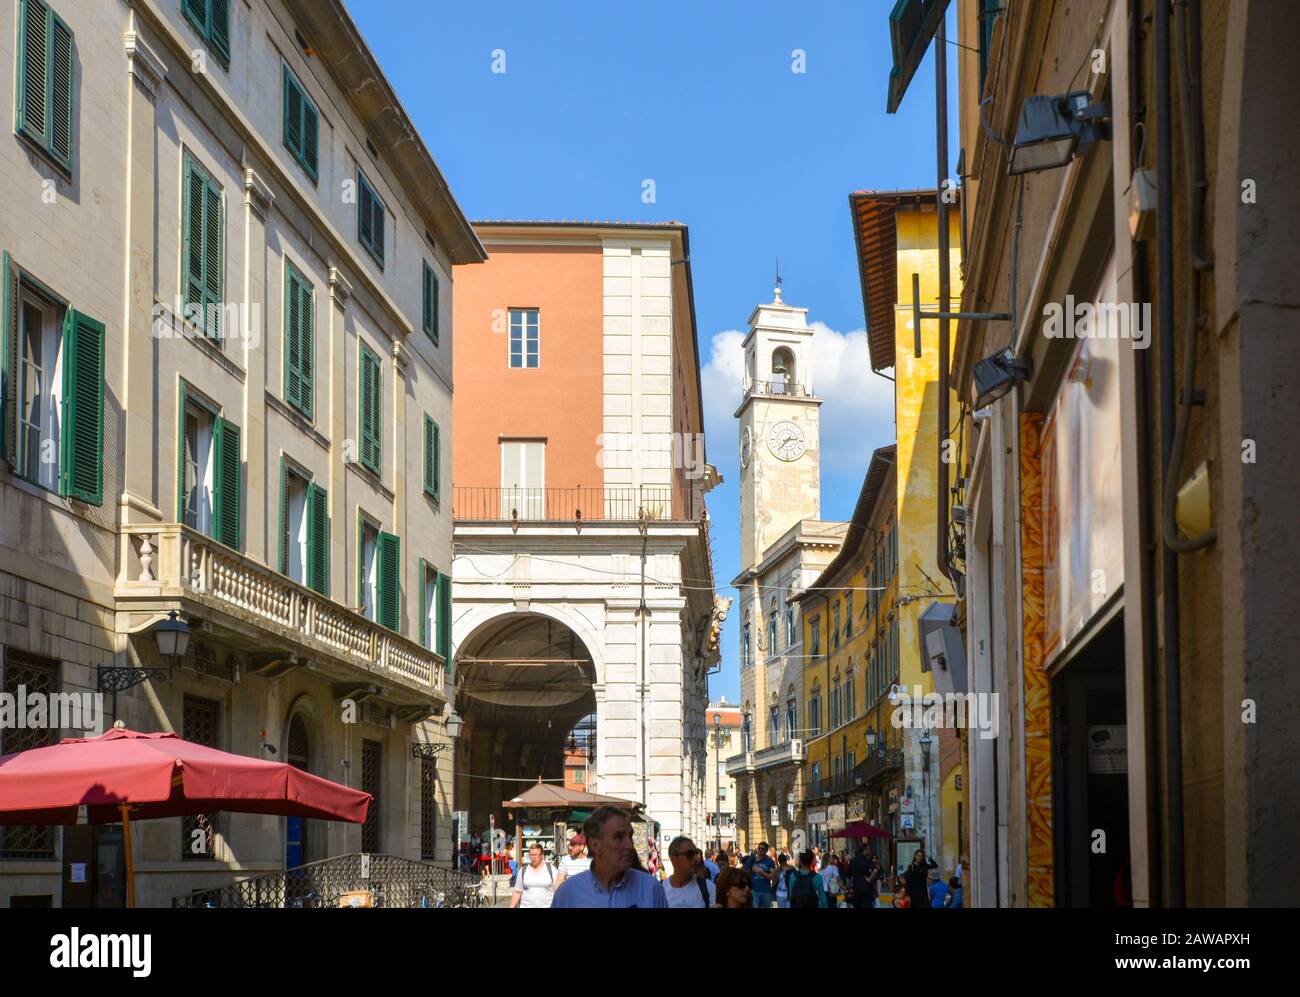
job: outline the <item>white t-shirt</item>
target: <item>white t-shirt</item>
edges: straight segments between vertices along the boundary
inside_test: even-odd
[[[704,879],[709,903],[705,903],[696,880],[692,879],[683,887],[676,887],[672,884],[671,879],[665,879],[662,884],[669,908],[710,908],[715,904],[716,893],[714,883]]]
[[[550,908],[554,895],[554,884],[557,877],[554,867],[544,861],[541,867],[535,869],[529,864],[524,865],[516,876],[515,892],[523,893],[519,908]]]
[[[567,854],[559,861],[559,870],[565,874],[566,878],[570,878],[589,869],[591,861],[590,857],[581,857],[575,858]]]

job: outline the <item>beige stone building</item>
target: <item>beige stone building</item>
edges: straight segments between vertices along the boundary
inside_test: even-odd
[[[814,395],[812,376],[813,330],[807,325],[807,309],[784,304],[778,287],[772,302],[756,306],[749,319],[750,330],[743,343],[745,354],[744,396],[735,414],[740,424],[742,570],[732,583],[738,590],[742,716],[742,750],[727,760],[727,773],[736,780],[739,846],[749,849],[762,840],[788,848],[803,815],[795,810],[804,798],[801,771],[808,720],[803,702],[803,666],[806,655],[802,609],[790,598],[811,583],[836,554],[848,526],[820,521],[820,399]]]
[[[709,816],[704,830],[705,840],[695,842],[702,847],[730,847],[736,840],[736,815],[737,793],[736,780],[725,770],[726,759],[732,755],[739,744],[742,724],[740,705],[728,704],[723,696],[715,703],[709,704],[705,717],[707,734],[706,769],[703,801]]]
[[[235,752],[289,762],[376,796],[365,827],[239,815],[144,822],[133,837],[140,904],[159,905],[191,889],[356,850],[449,861],[451,756],[412,746],[445,742],[450,625],[451,266],[484,260],[485,252],[340,0],[113,2],[13,0],[0,9],[0,103],[17,111],[0,159],[0,249],[4,249],[3,462],[0,466],[0,664],[5,689],[105,693],[97,724],[166,731]],[[0,828],[0,904],[121,904],[121,834],[118,828]],[[193,629],[189,652],[174,670],[158,655],[152,627],[174,611]],[[0,729],[0,751],[12,752],[82,730]],[[85,882],[68,872],[87,862]]]

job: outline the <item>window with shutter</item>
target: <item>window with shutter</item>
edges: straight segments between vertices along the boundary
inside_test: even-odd
[[[385,226],[385,206],[375,190],[362,172],[358,171],[357,176],[358,239],[382,268],[384,264]]]
[[[183,290],[184,319],[210,337],[217,338],[221,335],[222,298],[224,285],[223,264],[223,194],[221,189],[204,169],[187,154],[185,162],[185,184],[183,214],[182,286]]]
[[[423,425],[423,450],[424,492],[436,501],[440,498],[440,428],[429,415],[425,414]]]
[[[212,53],[224,68],[229,68],[230,57],[231,19],[231,0],[182,0],[182,9],[186,17],[198,33],[208,44]]]
[[[96,505],[102,504],[102,477],[105,329],[102,323],[71,308],[65,320],[64,335],[62,443],[60,449],[61,474],[60,494]]]
[[[360,350],[359,419],[360,433],[359,450],[360,463],[376,474],[381,474],[382,458],[382,437],[381,424],[382,402],[382,373],[378,356],[362,343]]]
[[[437,605],[439,593],[438,574],[434,567],[422,559],[419,563],[420,602],[419,635],[419,643],[427,649],[434,650],[439,631]]]
[[[378,577],[377,606],[377,620],[382,626],[400,633],[401,594],[400,577],[400,537],[381,531],[378,536],[377,551],[377,573]]]
[[[313,483],[307,489],[307,586],[322,595],[329,595],[329,554],[330,528],[327,490]]]
[[[439,573],[437,577],[437,587],[436,630],[437,634],[435,650],[444,658],[444,669],[449,671],[451,659],[452,595],[451,576]]]
[[[439,283],[436,275],[426,260],[423,264],[422,303],[423,329],[435,345],[439,345]]]
[[[240,448],[240,431],[238,426],[223,418],[217,418],[214,435],[215,468],[214,527],[213,538],[222,544],[237,550],[241,548],[241,492],[240,483],[242,462]]]
[[[309,514],[309,478],[288,464],[286,457],[281,456],[281,572],[302,585],[307,582],[307,567],[310,559]]]
[[[309,418],[313,415],[314,388],[313,383],[314,353],[314,289],[297,269],[286,260],[285,269],[285,329],[284,340],[285,362],[285,400]]]
[[[283,68],[283,139],[285,145],[314,184],[318,179],[318,149],[319,111],[301,83],[286,64]]]
[[[75,59],[74,36],[68,27],[44,0],[18,0],[18,47],[16,101],[16,130],[34,143],[68,173],[72,170],[73,136],[73,78]]]

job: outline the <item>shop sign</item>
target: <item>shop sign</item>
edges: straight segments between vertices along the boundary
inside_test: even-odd
[[[775,805],[770,807],[770,824],[772,827],[776,827],[780,825],[779,807]]]
[[[827,822],[827,813],[824,809],[817,811],[809,811],[807,814],[807,821],[809,825],[825,825]]]
[[[827,825],[835,827],[845,827],[846,809],[845,804],[836,804],[828,806],[827,815]]]
[[[903,814],[901,818],[901,828],[904,830],[912,830],[915,826],[915,816],[912,814]]]
[[[850,798],[848,804],[847,818],[850,823],[858,821],[865,820],[866,810],[866,800],[865,795],[860,795]]]

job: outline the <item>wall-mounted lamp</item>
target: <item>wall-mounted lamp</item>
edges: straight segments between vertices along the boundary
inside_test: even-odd
[[[1026,360],[1020,360],[1009,347],[998,353],[974,364],[973,373],[976,391],[975,409],[983,409],[1006,394],[1013,386],[1026,380],[1032,375],[1032,365]]]
[[[1103,103],[1093,103],[1090,91],[1075,91],[1062,96],[1030,95],[1022,107],[1019,124],[1008,164],[1008,175],[1030,173],[1065,166],[1097,140],[1110,139],[1109,108]]]

